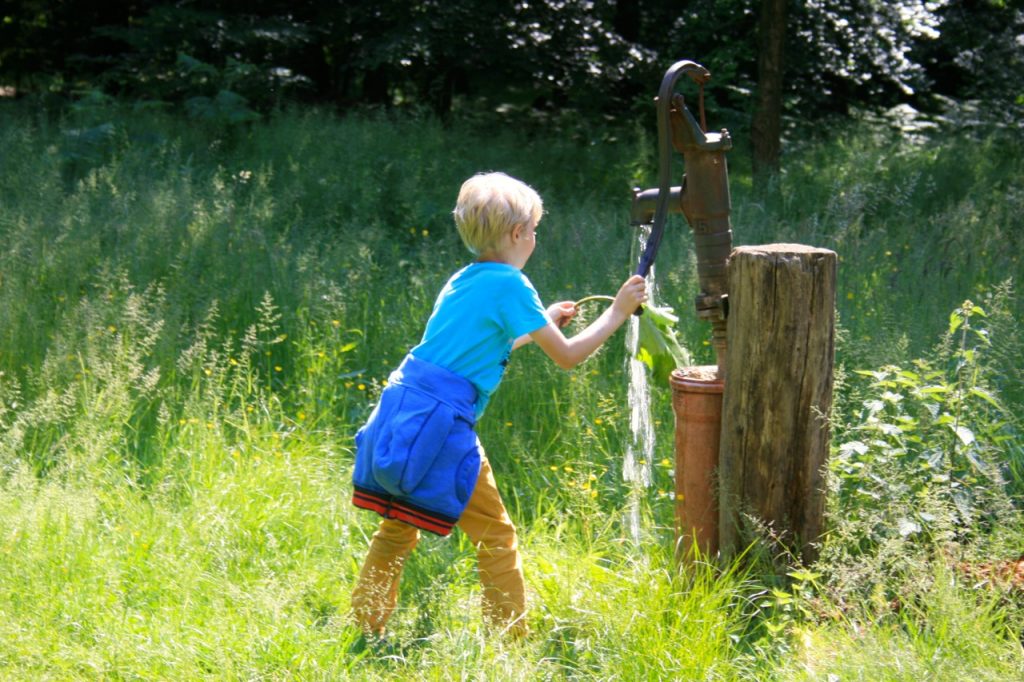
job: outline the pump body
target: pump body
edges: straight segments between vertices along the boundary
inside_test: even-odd
[[[653,224],[637,273],[646,276],[654,261],[670,213],[682,212],[694,233],[700,291],[695,300],[698,317],[710,321],[720,378],[724,378],[725,368],[727,297],[726,263],[732,247],[731,208],[726,154],[732,147],[731,137],[725,128],[717,133],[706,133],[703,106],[703,86],[711,77],[706,68],[692,61],[684,60],[669,67],[662,82],[657,101],[659,144],[659,186],[650,190],[634,189],[631,216],[634,225]],[[674,92],[677,79],[685,74],[700,86],[699,123],[687,108],[683,96]],[[685,171],[680,186],[671,186],[671,158],[673,149],[683,156]]]

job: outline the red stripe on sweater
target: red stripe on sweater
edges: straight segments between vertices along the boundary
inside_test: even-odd
[[[355,494],[352,501],[354,506],[375,512],[386,517],[388,511],[387,506],[375,500],[362,498]]]
[[[448,536],[454,526],[453,522],[437,518],[389,499],[380,497],[364,491],[356,490],[353,495],[352,503],[357,507],[375,512],[386,518],[397,519],[419,528],[441,536]]]
[[[452,531],[453,524],[444,524],[412,514],[402,508],[394,507],[389,512],[390,517],[403,521],[424,530],[426,530],[441,536],[447,536]]]

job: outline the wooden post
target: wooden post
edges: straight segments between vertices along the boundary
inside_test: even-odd
[[[724,391],[719,472],[720,545],[724,556],[734,555],[752,539],[743,520],[747,514],[767,525],[807,562],[814,561],[823,527],[824,503],[824,472],[829,446],[829,423],[833,385],[835,285],[837,258],[833,251],[794,244],[736,247],[730,257],[728,268],[729,311],[727,341],[727,374]]]

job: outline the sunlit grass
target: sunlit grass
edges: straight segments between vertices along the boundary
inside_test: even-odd
[[[919,680],[952,681],[968,679],[989,681],[1020,679],[1024,672],[1017,621],[1007,615],[1008,602],[1001,603],[997,594],[964,584],[938,565],[932,582],[923,589],[922,594],[908,595],[908,604],[882,615],[868,611],[850,618],[847,622],[821,628],[799,627],[794,634],[792,655],[784,660],[785,680],[848,680],[909,681]]]
[[[622,450],[629,430],[622,343],[612,342],[574,373],[558,370],[533,346],[517,352],[479,430],[522,540],[532,604],[529,639],[508,643],[487,633],[479,619],[473,549],[464,537],[425,538],[409,563],[393,628],[401,653],[385,661],[359,652],[358,636],[345,618],[351,585],[376,520],[349,505],[352,438],[394,366],[419,337],[439,286],[468,257],[451,227],[450,208],[460,182],[476,170],[506,170],[538,188],[548,209],[528,272],[547,302],[613,292],[629,272],[628,186],[645,182],[635,141],[518,140],[511,131],[441,126],[428,119],[338,118],[319,112],[285,112],[251,130],[213,130],[170,116],[81,107],[60,119],[0,106],[0,241],[0,557],[0,677],[24,678],[579,679],[812,679],[822,669],[845,676],[853,661],[944,672],[951,658],[929,667],[927,653],[965,631],[968,659],[992,680],[1021,663],[1007,630],[1016,608],[1003,604],[970,617],[973,593],[959,588],[918,594],[930,607],[893,615],[863,595],[866,618],[834,621],[771,594],[785,585],[769,559],[682,571],[672,562],[672,414],[667,390],[652,395],[658,441],[651,486],[641,502],[644,531],[637,545],[623,526],[629,488],[622,481]],[[954,141],[930,151],[851,135],[796,153],[776,199],[765,201],[737,182],[734,217],[736,243],[795,240],[840,252],[840,366],[870,369],[930,352],[954,307],[1020,274],[1020,155]],[[680,332],[701,363],[709,360],[708,331],[689,313],[696,288],[691,236],[675,221],[657,261],[661,295],[680,315]],[[1018,303],[1006,289],[992,313],[986,382],[1012,409],[1022,403]],[[864,390],[841,385],[837,430],[854,425]],[[69,131],[109,125],[108,144],[94,152],[76,150]],[[1011,463],[1008,478],[1021,482],[1021,444],[1012,438],[991,445]],[[824,642],[834,637],[844,654],[831,657]],[[824,590],[808,598],[838,601]]]

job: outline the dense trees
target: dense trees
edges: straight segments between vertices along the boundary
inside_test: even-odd
[[[542,111],[568,107],[581,111],[622,114],[637,106],[647,107],[664,68],[679,57],[706,63],[715,77],[707,90],[709,108],[731,112],[744,123],[755,110],[769,168],[782,108],[802,118],[909,101],[922,110],[935,106],[934,94],[951,99],[984,98],[995,109],[1020,115],[1024,46],[1024,1],[1015,0],[694,0],[671,2],[662,0],[378,0],[374,2],[291,0],[8,0],[0,18],[0,84],[21,92],[98,90],[130,98],[187,104],[195,115],[248,116],[286,100],[325,102],[344,108],[366,104],[422,106],[446,117],[455,109],[502,105]]]

